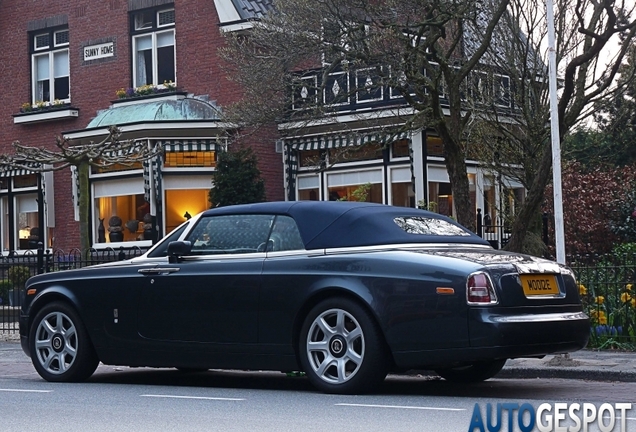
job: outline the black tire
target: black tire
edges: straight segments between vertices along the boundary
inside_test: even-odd
[[[375,321],[363,307],[350,299],[337,297],[324,300],[311,309],[301,329],[298,349],[301,365],[311,383],[319,390],[327,393],[344,394],[356,394],[371,391],[383,381],[388,371],[388,354],[383,337]]]
[[[32,362],[39,375],[47,381],[56,382],[82,382],[91,376],[97,368],[99,361],[86,330],[76,311],[69,304],[62,302],[53,302],[43,307],[36,315],[31,327],[29,337],[29,344]]]
[[[476,362],[469,365],[459,367],[439,369],[435,370],[436,373],[448,381],[460,383],[472,383],[484,381],[494,376],[501,371],[506,362],[506,359],[500,359],[498,360]]]

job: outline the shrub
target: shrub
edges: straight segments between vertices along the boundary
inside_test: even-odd
[[[8,296],[9,292],[13,287],[12,283],[10,281],[6,280],[0,280],[0,300],[1,298],[0,304],[1,304],[5,305],[9,303],[9,299]]]
[[[11,284],[12,288],[19,289],[23,288],[27,280],[31,277],[31,273],[29,268],[25,266],[14,266],[9,268],[8,273],[8,279]]]
[[[566,254],[604,254],[610,252],[612,245],[622,242],[636,241],[636,220],[630,216],[636,202],[634,191],[636,183],[636,167],[606,168],[587,169],[577,162],[565,164],[562,174],[563,210]],[[553,215],[553,194],[552,187],[546,187],[544,211]],[[550,225],[550,238],[554,239],[554,226]]]
[[[209,191],[209,200],[213,205],[218,207],[238,204],[253,203],[265,201],[265,186],[258,165],[258,159],[256,155],[250,147],[243,147],[233,151],[225,151],[219,153],[216,169],[214,176],[214,188]]]

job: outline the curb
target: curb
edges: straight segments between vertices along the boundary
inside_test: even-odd
[[[551,379],[555,378],[598,381],[636,382],[636,372],[618,371],[610,371],[598,370],[565,368],[555,369],[533,368],[522,368],[511,367],[505,368],[496,375],[495,378],[518,379],[533,379],[540,378]]]

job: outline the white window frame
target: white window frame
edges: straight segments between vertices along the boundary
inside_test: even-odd
[[[133,75],[133,87],[136,88],[146,85],[152,85],[161,88],[165,87],[163,82],[159,82],[159,67],[157,58],[158,44],[158,38],[163,35],[172,34],[172,42],[174,61],[173,59],[174,69],[174,79],[172,84],[176,85],[176,36],[174,27],[174,23],[159,25],[159,15],[175,9],[162,9],[155,12],[155,22],[152,26],[134,29],[144,31],[132,35],[132,49],[131,53],[132,57]],[[146,78],[146,83],[140,82],[139,75],[139,62],[138,49],[139,41],[143,38],[147,38],[149,35],[151,39],[152,63],[152,75],[151,79]]]
[[[68,97],[57,100],[62,103],[70,103],[71,98],[70,95],[70,63],[69,42],[56,43],[56,35],[60,33],[69,32],[68,28],[50,33],[42,32],[33,35],[33,43],[34,51],[31,57],[31,65],[32,105],[42,101],[46,106],[50,106],[56,101],[55,94],[55,79],[58,78],[68,77],[69,85],[69,92]],[[43,95],[40,95],[39,87],[37,58],[48,57],[48,68],[49,96],[48,100],[44,100]],[[61,53],[65,53],[66,61],[65,74],[56,77],[56,57]],[[45,34],[49,34],[52,38],[47,46],[37,47],[37,38]]]

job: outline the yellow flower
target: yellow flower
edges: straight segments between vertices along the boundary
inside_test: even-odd
[[[629,301],[633,299],[631,297],[628,292],[621,294],[621,302],[624,303],[631,302]]]
[[[607,324],[607,318],[605,312],[594,309],[595,310],[591,310],[589,315],[593,322],[600,324]]]
[[[604,303],[604,296],[599,296],[594,299],[594,301],[595,303],[600,305]]]
[[[636,308],[636,299],[632,299],[631,302],[631,306],[634,308]]]
[[[628,291],[632,291],[633,285],[634,284],[629,283],[631,284],[626,284],[625,286],[625,290]]]
[[[578,286],[579,290],[579,294],[582,295],[586,295],[587,293],[587,289],[583,284],[579,284]]]

